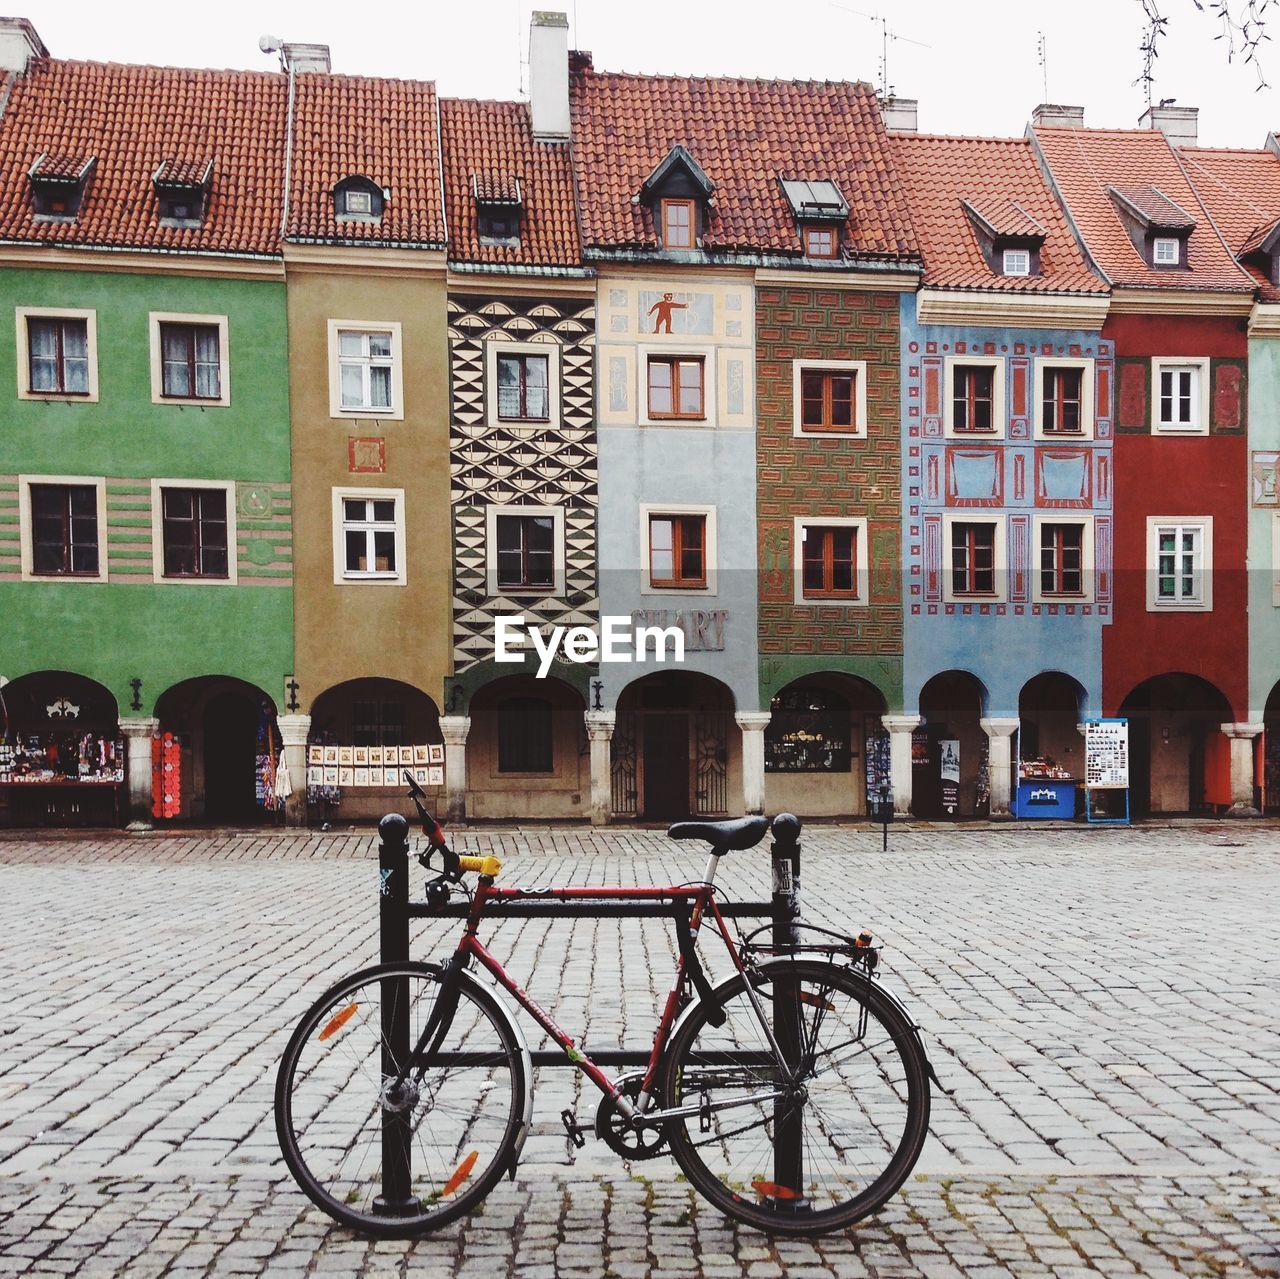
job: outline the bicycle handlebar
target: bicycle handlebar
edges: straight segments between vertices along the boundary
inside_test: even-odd
[[[455,854],[448,846],[443,830],[438,822],[430,815],[425,806],[426,795],[408,770],[404,770],[403,775],[409,787],[409,792],[422,822],[423,832],[427,839],[431,850],[439,852],[442,856],[445,874],[451,878],[459,878],[462,872],[470,872],[495,878],[501,869],[501,861],[493,856],[467,856]]]

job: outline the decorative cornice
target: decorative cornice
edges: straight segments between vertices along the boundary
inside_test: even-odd
[[[1248,336],[1252,338],[1264,338],[1271,339],[1280,338],[1280,303],[1268,303],[1256,302],[1249,317]]]
[[[1046,294],[1031,292],[1004,293],[931,289],[921,289],[917,299],[917,320],[923,324],[945,324],[1001,327],[1014,325],[1099,331],[1105,321],[1110,300],[1106,294]]]
[[[492,296],[515,295],[594,297],[596,290],[596,280],[592,278],[529,274],[518,276],[490,273],[458,273],[450,268],[447,280],[447,287],[451,293]]]
[[[1248,316],[1254,307],[1253,293],[1241,291],[1232,292],[1222,291],[1129,288],[1115,286],[1111,296],[1111,308],[1112,313],[1182,316]]]
[[[854,274],[763,268],[756,271],[756,283],[762,285],[773,284],[867,292],[914,292],[919,286],[919,273],[898,271]]]
[[[296,244],[288,242],[284,249],[284,263],[287,272],[308,271],[357,274],[364,277],[372,276],[393,277],[412,272],[444,275],[448,267],[444,250],[419,250]]]
[[[206,254],[187,254],[104,248],[72,247],[54,247],[0,242],[0,267],[130,273],[135,274],[200,276],[237,279],[284,279],[284,264],[280,257],[260,257]]]

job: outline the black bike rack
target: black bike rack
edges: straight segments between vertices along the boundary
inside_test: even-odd
[[[410,920],[466,918],[470,908],[465,901],[439,906],[409,900],[409,824],[403,815],[391,812],[379,822],[380,950],[382,963],[406,961],[410,958]],[[727,902],[718,905],[723,917],[766,919],[772,921],[772,946],[780,951],[796,944],[795,922],[799,913],[800,859],[800,819],[783,813],[771,823],[772,894],[768,902]],[[486,910],[484,921],[495,924],[505,918],[581,919],[586,918],[646,918],[671,922],[673,913],[660,902],[596,899],[555,900],[535,899],[492,903]],[[411,1193],[411,1135],[406,1116],[386,1110],[383,1119],[383,1193],[376,1205],[388,1215],[410,1215],[418,1209]],[[803,1185],[801,1133],[798,1116],[779,1115],[775,1141],[775,1180],[784,1185]],[[383,1012],[384,1075],[394,1075],[410,1051],[407,1002],[399,1000]],[[775,1032],[780,1049],[794,1065],[801,1059],[797,1000],[778,982],[774,992]],[[600,1066],[643,1067],[649,1064],[651,1048],[592,1051],[591,1058]],[[577,1067],[561,1049],[530,1053],[533,1067]]]

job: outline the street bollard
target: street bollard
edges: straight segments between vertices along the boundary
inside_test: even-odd
[[[774,819],[772,825],[772,944],[776,954],[786,955],[797,941],[794,923],[799,914],[800,820],[792,814],[784,813]],[[802,1196],[804,1184],[803,1147],[803,1121],[800,1108],[792,1102],[781,1099],[774,1102],[774,1182]],[[794,982],[778,981],[774,983],[773,1005],[775,1034],[784,1059],[793,1071],[799,1068],[801,1057],[801,1024],[799,991]]]
[[[382,962],[401,962],[409,959],[408,858],[408,823],[402,814],[390,813],[379,822],[380,926],[380,949]],[[420,1207],[412,1192],[411,1145],[412,1140],[411,1109],[396,1109],[384,1106],[382,1120],[382,1194],[375,1199],[374,1210],[389,1216],[413,1215]],[[384,978],[381,983],[382,1078],[385,1084],[396,1077],[410,1050],[409,991],[407,977]]]

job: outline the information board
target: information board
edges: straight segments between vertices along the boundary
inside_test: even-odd
[[[1128,719],[1099,719],[1086,721],[1085,749],[1085,787],[1091,790],[1125,790],[1129,789]]]

